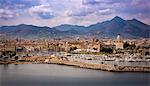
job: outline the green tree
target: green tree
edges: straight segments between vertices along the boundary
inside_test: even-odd
[[[134,44],[130,44],[126,42],[125,42],[123,46],[124,49],[131,49],[129,50],[134,49],[136,48],[136,45]]]
[[[108,53],[112,53],[113,51],[113,49],[109,48],[102,47],[101,52]]]
[[[128,48],[130,45],[129,43],[125,42],[123,46],[124,49]]]

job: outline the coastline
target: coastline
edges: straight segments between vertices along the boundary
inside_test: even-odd
[[[107,71],[112,72],[150,72],[150,67],[146,67],[134,66],[135,67],[131,66],[121,66],[106,64],[90,64],[81,62],[73,61],[50,61],[50,64],[55,64],[62,65],[71,66],[83,68],[97,70]]]
[[[51,59],[50,58],[49,62],[35,62],[37,63],[33,62],[15,62],[7,63],[9,62],[5,63],[0,63],[1,64],[5,64],[3,65],[8,64],[13,64],[17,65],[24,64],[55,64],[69,66],[77,67],[82,68],[88,69],[99,70],[113,72],[146,72],[150,73],[150,67],[136,66],[122,66],[107,64],[102,64],[104,63],[100,64],[97,64],[87,63],[76,61],[71,61],[59,60],[55,58]]]

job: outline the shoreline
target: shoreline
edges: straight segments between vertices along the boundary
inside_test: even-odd
[[[61,61],[54,61],[56,62],[52,61],[48,64],[56,64],[61,65],[72,66],[76,67],[89,69],[98,70],[106,71],[113,72],[150,72],[150,67],[145,67],[133,66],[135,67],[129,66],[117,66],[106,64],[91,64],[80,62],[75,62]]]
[[[19,62],[5,63],[8,64],[12,64],[16,65],[23,64],[54,64],[61,65],[70,66],[82,68],[88,69],[99,70],[111,72],[146,72],[150,73],[150,67],[135,66],[121,66],[106,64],[93,64],[87,63],[76,61],[66,61],[62,60],[61,61],[59,60],[58,60],[54,59],[56,60],[51,59],[49,62],[36,62],[38,63],[30,62]],[[1,61],[0,64],[2,64]],[[3,64],[5,65],[4,62]]]

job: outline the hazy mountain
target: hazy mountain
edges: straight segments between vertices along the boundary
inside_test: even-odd
[[[149,33],[148,33],[150,29],[150,26],[143,23],[139,21],[134,19],[132,20],[127,20],[127,21],[117,16],[112,19],[113,20],[107,21],[100,23],[95,24],[88,27],[89,31],[87,32],[90,33],[94,35],[95,33],[95,35],[99,35],[103,34],[107,35],[111,37],[112,36],[117,36],[115,35],[120,34],[126,38],[130,38],[133,37],[131,38],[144,37],[149,37]]]
[[[73,25],[64,24],[59,26],[53,27],[57,29],[57,30],[64,31],[72,31],[70,30],[75,31],[82,32],[86,30],[87,28],[83,26]]]
[[[53,37],[58,35],[60,31],[57,30],[52,28],[46,27],[41,27],[30,25],[20,24],[22,25],[12,26],[4,26],[0,27],[0,34],[2,34],[6,36],[15,37],[31,38],[43,37],[47,38],[48,37]]]
[[[149,37],[150,25],[147,25],[135,19],[129,20],[125,20],[117,16],[112,19],[104,22],[91,25],[87,27],[75,25],[70,25],[66,24],[58,26],[52,28],[46,27],[40,27],[31,25],[27,25],[23,24],[15,26],[4,26],[0,27],[0,34],[3,35],[13,37],[23,37],[27,38],[36,37],[43,37],[47,38],[52,37],[66,37],[79,35],[82,36],[86,36],[86,34],[89,38],[89,36],[102,37],[109,37],[109,38],[117,36],[119,34],[120,34],[125,38],[134,38],[145,37]]]

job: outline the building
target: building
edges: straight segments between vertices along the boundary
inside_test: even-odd
[[[120,34],[116,37],[118,38],[114,41],[114,45],[116,46],[116,49],[125,49],[123,47],[124,43],[121,37],[120,38]]]

